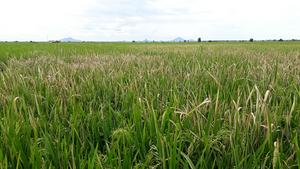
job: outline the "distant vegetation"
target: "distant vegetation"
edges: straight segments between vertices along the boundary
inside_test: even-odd
[[[172,168],[176,169],[201,168],[297,168],[300,164],[300,56],[300,43],[250,42],[244,43],[233,42],[199,43],[161,43],[1,43],[0,48],[0,168],[123,168]]]
[[[141,43],[148,43],[153,42],[151,43],[164,42],[166,43],[171,42],[178,42],[176,43],[184,42],[188,42],[192,43],[197,42],[254,42],[254,41],[253,37],[248,40],[204,40],[200,37],[197,39],[196,40],[192,39],[186,39],[179,37],[176,38],[172,40],[151,40],[145,39],[141,41],[142,40],[123,41],[114,41],[110,43],[119,43],[123,42],[124,43],[129,42],[136,43],[134,42]],[[102,41],[82,41],[77,39],[69,38],[65,38],[58,40],[40,41],[31,41],[33,40],[27,41],[20,41],[23,42],[28,42],[32,43],[37,42],[42,42],[59,43],[63,42],[66,43],[70,43],[74,42],[79,43],[91,43],[104,42]],[[290,41],[294,42],[296,41],[300,41],[300,39],[273,39],[271,40],[255,40],[257,42],[266,42],[277,41],[281,42],[285,41],[290,42]],[[15,43],[20,42],[18,41],[2,41],[2,43],[14,42]],[[109,41],[105,42],[108,43],[109,43]],[[0,42],[1,44],[1,40]]]

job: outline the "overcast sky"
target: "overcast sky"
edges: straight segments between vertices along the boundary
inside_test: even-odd
[[[251,38],[258,39],[277,39],[281,38],[285,39],[300,38],[300,0],[0,0],[0,41],[7,40],[47,40],[60,39],[66,37],[71,37],[82,40],[108,41],[125,40],[142,40],[146,39],[153,40],[170,40],[178,37],[182,37],[188,39],[196,39],[201,36],[203,40],[247,39]]]

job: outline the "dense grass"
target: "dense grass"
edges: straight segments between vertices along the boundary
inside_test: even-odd
[[[57,44],[41,43],[1,43],[0,51],[0,168],[178,168],[299,168],[300,159],[300,43],[186,43],[176,44],[160,43],[155,44],[111,43],[61,43]]]

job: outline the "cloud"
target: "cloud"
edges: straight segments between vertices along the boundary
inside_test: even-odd
[[[188,31],[190,25],[187,25],[191,22],[196,24],[197,20],[193,17],[193,13],[189,10],[185,4],[189,1],[182,1],[175,2],[175,5],[170,5],[172,1],[159,1],[147,0],[143,1],[137,0],[114,0],[112,1],[94,1],[92,7],[86,11],[86,17],[88,21],[83,28],[86,33],[93,32],[97,32],[97,34],[106,40],[112,39],[116,40],[121,38],[126,40],[135,39],[141,40],[145,38],[163,39],[172,38],[180,35],[175,33],[175,30],[183,26]],[[205,11],[200,11],[204,14]],[[195,1],[190,1],[191,2],[197,2]]]
[[[200,36],[204,39],[248,39],[252,37],[256,39],[291,38],[300,38],[300,24],[298,20],[300,17],[300,1],[296,0],[288,0],[284,1],[276,0],[246,0],[242,1],[238,0],[168,0],[46,0],[42,1],[38,0],[12,0],[1,2],[0,9],[0,18],[1,22],[0,31],[0,40],[46,40],[46,36],[50,39],[59,39],[63,37],[72,37],[84,40],[142,40],[146,38],[158,40],[162,39],[166,40],[181,36],[188,39],[192,38],[196,38]]]

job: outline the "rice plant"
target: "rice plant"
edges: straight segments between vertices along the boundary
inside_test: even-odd
[[[255,42],[251,43],[56,43],[0,43],[0,168],[154,168],[205,168],[298,168],[300,161],[300,43],[296,42],[277,43],[273,42]]]

